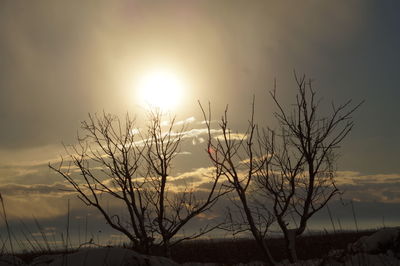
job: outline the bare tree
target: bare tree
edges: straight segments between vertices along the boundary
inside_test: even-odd
[[[212,187],[206,198],[196,199],[196,191],[187,189],[183,191],[174,191],[169,184],[171,165],[178,152],[184,137],[184,127],[175,133],[174,118],[165,132],[161,122],[161,115],[158,111],[149,114],[147,131],[144,135],[135,125],[135,120],[127,116],[122,123],[118,117],[107,114],[100,116],[89,115],[89,120],[82,123],[83,136],[78,136],[78,145],[65,146],[69,158],[63,161],[56,167],[49,164],[49,167],[58,173],[72,185],[73,190],[77,192],[78,196],[86,205],[95,207],[103,216],[108,224],[128,237],[137,248],[146,253],[150,253],[153,246],[159,245],[164,247],[166,257],[170,255],[170,247],[175,244],[187,239],[192,239],[209,232],[219,225],[207,225],[196,233],[178,238],[174,238],[177,234],[188,222],[199,214],[209,210],[224,193],[219,182],[219,173],[215,173],[211,181]],[[107,201],[121,202],[126,210],[123,215],[119,215],[107,208]]]
[[[337,157],[336,151],[342,141],[353,128],[352,114],[360,107],[361,103],[352,107],[350,100],[340,106],[331,105],[332,110],[329,115],[321,116],[320,103],[312,86],[312,80],[307,81],[305,76],[299,78],[295,75],[298,90],[293,110],[286,111],[278,100],[275,89],[270,93],[277,107],[278,111],[274,113],[279,125],[278,131],[268,130],[264,132],[263,149],[269,154],[270,160],[263,164],[257,180],[264,196],[273,202],[272,211],[277,222],[285,237],[288,254],[291,262],[297,261],[295,240],[297,236],[301,235],[305,230],[309,219],[326,205],[339,191],[335,184],[335,173]]]
[[[208,115],[200,104],[205,119],[209,134],[208,141],[208,154],[215,167],[223,174],[240,199],[240,209],[243,213],[252,234],[264,253],[268,264],[275,264],[274,260],[268,249],[266,237],[271,224],[276,222],[284,235],[289,259],[293,262],[297,260],[296,245],[296,237],[302,234],[305,230],[309,219],[326,205],[339,191],[335,184],[335,167],[337,159],[336,149],[353,127],[351,116],[362,103],[351,108],[351,100],[340,106],[332,105],[332,111],[330,115],[322,116],[318,101],[315,96],[311,81],[307,82],[305,76],[299,78],[295,76],[298,90],[294,110],[285,111],[277,98],[275,88],[271,93],[272,98],[278,110],[275,114],[280,129],[274,130],[267,128],[259,129],[254,120],[254,101],[247,131],[238,139],[228,127],[227,109],[218,126],[224,132],[217,138],[211,137],[211,112],[209,107]],[[263,229],[257,224],[256,220],[264,222]]]
[[[155,230],[162,238],[161,244],[163,245],[165,254],[170,257],[170,247],[184,240],[196,238],[209,232],[222,225],[218,224],[212,226],[207,225],[194,234],[186,236],[171,243],[171,239],[178,233],[180,229],[196,216],[208,210],[216,203],[217,199],[227,192],[219,182],[219,178],[221,173],[217,170],[212,178],[211,187],[206,198],[201,199],[197,199],[196,192],[192,189],[185,189],[184,191],[176,192],[171,196],[167,184],[172,165],[172,161],[177,154],[186,128],[183,125],[178,131],[174,131],[174,120],[173,118],[167,130],[163,131],[161,123],[161,114],[155,111],[151,116],[145,141],[146,151],[143,156],[149,167],[148,178],[154,191],[147,194],[147,199],[154,208],[156,216],[153,222],[156,226]]]
[[[234,202],[238,207],[240,214],[247,226],[243,228],[235,229],[240,231],[249,230],[264,254],[267,263],[274,266],[275,262],[269,249],[267,241],[267,235],[269,227],[273,221],[273,217],[269,211],[263,206],[256,203],[252,200],[252,192],[251,190],[254,180],[259,173],[265,161],[265,157],[261,149],[261,143],[257,141],[259,135],[257,130],[257,126],[254,121],[254,101],[253,101],[251,117],[246,133],[242,134],[235,133],[230,130],[228,126],[228,107],[225,112],[218,126],[222,131],[222,135],[215,137],[212,136],[211,121],[211,109],[209,104],[208,112],[205,111],[201,104],[200,105],[208,131],[208,147],[207,152],[217,172],[222,173],[226,180],[230,189],[236,192],[240,202],[238,204]]]

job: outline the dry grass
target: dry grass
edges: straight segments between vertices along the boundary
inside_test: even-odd
[[[263,259],[262,254],[254,240],[250,239],[234,239],[229,240],[200,240],[183,243],[172,250],[172,259],[180,263],[187,262],[214,262],[227,264],[240,263],[245,263],[251,261]],[[372,234],[374,231],[368,231],[354,232],[349,232],[323,233],[313,235],[303,236],[298,239],[298,255],[301,260],[324,257],[332,249],[345,249],[349,243],[353,243],[362,236]],[[286,258],[284,246],[284,240],[280,238],[269,239],[271,251],[275,258],[279,261]]]
[[[222,240],[193,240],[173,247],[172,252],[172,259],[178,263],[191,262],[200,262],[204,263],[211,262],[220,263],[226,265],[238,263],[246,263],[250,261],[263,260],[262,253],[253,239],[224,239]],[[301,260],[324,257],[331,249],[345,249],[349,243],[353,243],[362,236],[371,234],[375,231],[362,231],[358,232],[352,231],[349,232],[323,233],[312,235],[304,236],[298,239],[298,255]],[[41,255],[60,254],[64,254],[75,251],[71,249],[66,250],[58,250],[20,253],[15,255],[29,263],[36,257]],[[286,258],[283,238],[274,238],[269,240],[271,250],[274,256],[279,261]],[[154,255],[162,255],[162,248],[153,250]]]

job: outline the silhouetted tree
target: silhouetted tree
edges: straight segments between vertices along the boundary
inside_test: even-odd
[[[254,101],[247,131],[239,138],[228,127],[227,108],[219,124],[223,135],[217,138],[211,137],[211,112],[209,107],[208,115],[200,104],[205,119],[209,134],[208,141],[208,153],[212,162],[218,171],[222,172],[240,200],[239,207],[248,224],[248,228],[263,251],[268,264],[275,264],[274,260],[269,251],[267,237],[268,229],[273,222],[277,222],[284,235],[289,259],[293,262],[297,260],[296,245],[296,237],[302,234],[305,230],[309,219],[326,205],[332,197],[339,192],[335,184],[335,165],[337,158],[335,151],[353,127],[352,114],[361,104],[351,107],[351,100],[340,106],[335,106],[332,102],[332,111],[330,115],[322,116],[318,101],[315,96],[311,81],[307,82],[305,76],[299,78],[295,75],[298,92],[296,98],[296,102],[292,110],[286,111],[278,100],[275,88],[271,93],[272,98],[277,107],[278,111],[274,113],[279,125],[277,131],[269,128],[259,129],[254,120]],[[261,225],[255,221],[261,221]]]
[[[240,215],[244,220],[239,222],[239,228],[234,229],[241,231],[249,230],[264,254],[267,263],[272,265],[276,264],[268,247],[267,236],[268,230],[273,221],[273,217],[268,209],[254,201],[254,191],[252,190],[255,178],[258,176],[265,161],[265,156],[260,148],[263,147],[259,141],[259,135],[257,130],[257,126],[254,121],[254,100],[251,116],[246,133],[240,134],[232,132],[228,125],[228,107],[225,112],[219,124],[222,134],[216,137],[212,137],[211,120],[211,110],[210,105],[207,113],[200,104],[208,131],[208,145],[207,152],[217,172],[221,173],[225,178],[229,188],[235,192],[239,199],[239,203],[234,202],[235,205],[239,207]]]
[[[341,142],[353,128],[353,123],[351,116],[362,103],[351,107],[351,100],[339,106],[331,104],[331,113],[323,116],[319,106],[320,100],[316,98],[316,93],[313,88],[311,79],[307,83],[305,75],[299,78],[295,75],[297,87],[296,101],[293,108],[286,111],[276,97],[276,88],[270,94],[279,111],[274,113],[280,127],[275,131],[271,129],[264,131],[263,149],[269,157],[268,162],[264,163],[256,180],[262,191],[261,195],[273,201],[272,211],[277,222],[284,235],[290,261],[295,262],[297,258],[296,249],[296,237],[302,234],[305,230],[309,219],[326,205],[339,191],[335,184],[335,173],[337,157],[336,150]]]
[[[146,253],[150,252],[152,246],[159,245],[164,247],[165,255],[170,257],[170,247],[184,240],[198,237],[214,229],[219,225],[212,226],[208,224],[196,233],[178,238],[174,238],[177,234],[188,222],[199,214],[209,210],[224,193],[221,189],[218,171],[211,181],[212,185],[206,198],[196,198],[196,191],[187,188],[183,191],[174,191],[169,182],[171,165],[178,152],[183,140],[185,132],[185,125],[176,131],[176,126],[173,118],[166,131],[161,124],[161,112],[150,112],[148,119],[147,130],[143,131],[135,127],[135,120],[127,116],[123,122],[116,116],[105,114],[98,116],[89,115],[89,120],[82,123],[83,136],[78,136],[78,145],[65,146],[68,156],[67,160],[62,160],[57,167],[49,164],[49,167],[58,173],[71,184],[79,199],[83,201],[86,205],[95,207],[103,216],[110,226],[127,236],[134,245]],[[114,213],[107,207],[109,199],[123,203],[126,211],[124,216]]]
[[[149,202],[155,211],[155,218],[153,221],[155,232],[162,237],[162,243],[165,255],[170,256],[171,239],[178,233],[181,228],[197,215],[210,209],[216,202],[218,198],[226,193],[219,181],[220,171],[216,171],[206,198],[201,200],[197,200],[195,191],[192,189],[186,189],[179,193],[175,193],[172,197],[168,196],[168,187],[168,180],[172,161],[177,154],[179,148],[184,134],[184,127],[175,132],[174,129],[174,118],[171,122],[166,131],[164,131],[161,122],[161,114],[157,112],[151,114],[151,119],[149,119],[146,138],[144,138],[145,150],[143,157],[148,166],[147,182],[151,185],[152,190],[146,194],[147,202]],[[220,224],[212,226],[207,225],[197,233],[174,241],[174,245],[184,240],[196,238],[211,231],[219,226]]]

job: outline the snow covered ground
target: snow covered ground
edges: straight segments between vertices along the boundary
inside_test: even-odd
[[[400,228],[387,228],[376,232],[369,236],[364,236],[355,242],[348,245],[347,250],[332,250],[326,258],[322,258],[305,261],[301,261],[295,264],[293,264],[282,262],[279,266],[284,266],[288,265],[293,266],[314,266],[318,265],[331,266],[378,266],[382,265],[387,266],[400,266]]]
[[[372,266],[377,265],[400,266],[400,228],[389,228],[383,229],[369,236],[362,237],[357,241],[349,245],[346,250],[332,250],[327,258],[321,258],[305,261],[301,261],[295,264],[291,264],[285,261],[278,264],[280,266],[314,266],[318,265],[335,266],[350,266],[359,265]],[[31,266],[89,266],[94,265],[103,266],[126,266],[135,265],[158,266],[164,265],[169,266],[180,265],[177,263],[164,257],[150,256],[143,255],[131,250],[122,248],[86,248],[73,253],[65,255],[45,255],[37,257],[29,264]],[[0,266],[6,266],[15,265],[26,266],[28,265],[19,258],[9,255],[4,255],[0,257]],[[197,263],[184,263],[185,266],[216,266],[219,264],[209,263]],[[256,261],[245,264],[238,264],[235,266],[260,266],[264,264],[259,261]]]

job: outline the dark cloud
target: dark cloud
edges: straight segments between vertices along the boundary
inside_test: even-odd
[[[50,185],[44,184],[23,185],[17,184],[6,184],[0,186],[0,190],[4,195],[11,196],[19,196],[28,194],[32,195],[35,194],[39,194],[39,196],[47,195],[51,194],[61,196],[65,194],[71,194],[71,192],[74,192],[69,185],[64,184],[60,183],[55,183]]]
[[[349,199],[365,202],[371,201],[375,201],[385,203],[400,203],[400,174],[387,174],[365,175],[360,174],[362,173],[347,171],[349,172],[343,171],[345,172],[338,172],[337,182],[338,188],[344,192],[343,197]]]
[[[350,200],[344,200],[342,201],[337,199],[330,202],[329,205],[330,210],[336,229],[351,230],[356,230],[356,222],[360,230],[361,229],[368,229],[375,228],[397,226],[400,218],[399,212],[397,211],[400,207],[400,203],[394,203],[370,201],[353,201],[353,208]],[[332,222],[326,208],[315,215],[312,219],[309,227],[316,230],[322,226],[329,230],[333,230]]]

